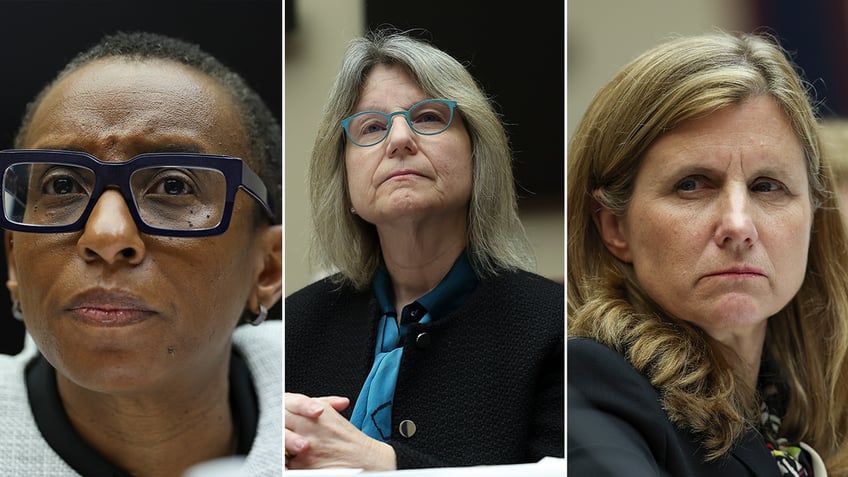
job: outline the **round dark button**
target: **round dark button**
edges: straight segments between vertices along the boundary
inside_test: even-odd
[[[418,314],[418,309],[414,309],[412,310],[411,310],[410,314],[413,318],[417,316]]]
[[[407,438],[411,438],[415,434],[417,429],[416,425],[413,421],[409,420],[402,420],[399,425],[399,431],[402,436]]]
[[[431,343],[431,339],[430,334],[426,332],[422,332],[417,335],[416,340],[416,345],[418,348],[425,349],[429,347]]]

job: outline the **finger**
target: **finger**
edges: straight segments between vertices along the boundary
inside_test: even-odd
[[[308,451],[310,447],[310,443],[307,438],[287,429],[285,431],[285,455],[287,459],[294,459],[297,455],[302,454]]]
[[[350,404],[350,399],[346,397],[336,396],[325,396],[318,399],[328,404],[335,410],[338,412],[345,410]]]
[[[325,407],[324,403],[319,399],[311,398],[302,394],[294,393],[286,393],[284,399],[285,408],[287,412],[311,418],[316,418],[321,415]]]

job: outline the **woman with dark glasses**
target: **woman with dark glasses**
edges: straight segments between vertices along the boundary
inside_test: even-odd
[[[329,98],[312,155],[309,180],[315,236],[314,251],[320,265],[339,272],[286,297],[286,343],[285,448],[287,468],[349,467],[383,469],[534,462],[546,456],[563,456],[563,384],[564,286],[532,273],[533,255],[518,217],[509,146],[503,126],[483,92],[459,62],[429,44],[398,32],[378,31],[351,43]]]
[[[280,475],[282,467],[281,328],[279,320],[260,324],[281,295],[280,156],[279,128],[273,116],[241,79],[194,45],[157,35],[128,33],[111,36],[72,61],[29,107],[13,150],[0,151],[0,224],[4,229],[14,315],[24,321],[29,338],[22,354],[0,361],[0,408],[5,446],[0,462],[0,474],[36,476],[98,475],[123,476],[179,476],[199,463],[241,455],[245,475]]]

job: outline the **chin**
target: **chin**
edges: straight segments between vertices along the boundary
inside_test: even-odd
[[[95,392],[121,394],[141,393],[155,389],[165,381],[167,366],[163,366],[162,360],[153,359],[150,354],[128,349],[116,349],[90,348],[82,352],[61,353],[57,359],[46,354],[45,355],[60,375],[82,388]]]

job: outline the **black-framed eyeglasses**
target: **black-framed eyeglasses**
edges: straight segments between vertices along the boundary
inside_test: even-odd
[[[345,132],[347,138],[354,144],[361,147],[367,147],[380,143],[388,136],[394,116],[399,115],[404,116],[410,128],[418,134],[425,135],[434,135],[443,132],[449,128],[452,123],[457,102],[443,99],[431,99],[417,103],[406,111],[396,111],[389,114],[377,111],[365,111],[357,113],[341,121],[341,125]]]
[[[219,235],[228,229],[237,190],[242,189],[258,202],[270,218],[274,217],[273,203],[263,182],[242,159],[220,155],[189,153],[149,153],[138,155],[125,162],[104,162],[85,152],[54,150],[0,150],[0,169],[2,176],[0,227],[9,230],[40,233],[72,232],[82,230],[95,204],[107,187],[117,187],[123,196],[139,231],[147,234],[181,237],[195,237]]]

